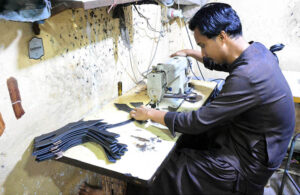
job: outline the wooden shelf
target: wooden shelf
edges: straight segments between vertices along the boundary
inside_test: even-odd
[[[52,0],[51,3],[52,3],[52,7],[51,14],[54,15],[67,9],[78,8],[82,8],[86,10],[88,9],[92,9],[100,7],[110,6],[114,3],[118,4],[116,5],[123,4],[127,3],[140,2],[144,0]]]

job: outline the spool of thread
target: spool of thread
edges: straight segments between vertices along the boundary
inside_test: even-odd
[[[121,96],[122,94],[122,82],[120,80],[118,83],[118,96]]]
[[[179,18],[183,18],[182,10],[180,9],[178,9],[168,8],[167,12],[167,16],[169,19],[173,19],[178,17]]]

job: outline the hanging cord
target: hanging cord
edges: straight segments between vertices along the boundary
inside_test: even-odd
[[[161,26],[161,30],[159,31],[158,31],[151,26],[149,22],[149,18],[146,17],[142,14],[141,14],[135,5],[133,5],[135,9],[140,17],[145,19],[147,24],[148,29],[154,32],[159,33],[158,39],[155,49],[154,53],[148,66],[146,71],[142,73],[140,73],[143,78],[146,78],[147,74],[151,71],[150,68],[154,59],[156,55],[158,46],[160,41],[160,38],[163,37],[163,32],[164,34],[163,27],[164,26]]]
[[[188,35],[188,38],[192,49],[194,49],[190,36],[186,25],[185,21],[183,20],[187,35]],[[200,66],[197,60],[196,59],[197,66],[200,73],[203,79],[204,81],[205,79],[200,68]]]
[[[162,27],[160,31],[155,30],[150,24],[149,22],[149,18],[148,18],[141,14],[135,5],[133,5],[137,12],[139,16],[145,19],[146,20],[148,29],[154,32],[159,33],[159,37],[155,50],[154,54],[148,67],[146,71],[142,73],[139,70],[137,66],[137,70],[142,77],[145,78],[147,77],[143,74],[146,72],[148,75],[149,69],[150,67],[156,54],[157,49],[160,39],[161,36],[163,36],[163,29]],[[138,82],[138,80],[135,74],[133,66],[133,57],[131,49],[132,49],[129,39],[130,38],[126,36],[126,38],[128,43],[129,49],[128,47],[129,57],[130,63],[134,79],[131,76],[132,82],[133,80],[136,85]],[[126,24],[126,21],[125,22]]]
[[[160,37],[162,36],[159,36],[158,39],[155,49],[154,53],[150,62],[148,66],[146,71],[142,73],[142,75],[145,79],[147,75],[151,70],[150,68],[154,59],[156,55],[158,46],[160,41]],[[147,73],[146,74],[146,75],[143,74]]]
[[[113,2],[107,12],[108,13],[110,13],[111,10],[117,6],[117,4],[116,0],[113,0]]]
[[[163,35],[162,33],[164,32],[162,31],[158,31],[150,25],[149,20],[150,19],[146,17],[142,14],[141,14],[135,5],[133,5],[139,16],[145,19],[147,24],[148,29],[154,32],[160,33],[160,35]]]
[[[181,35],[180,33],[180,35],[182,38],[182,43],[181,48],[184,48],[184,40],[182,34],[183,34],[182,29],[182,23],[181,18],[182,20],[183,16],[182,14],[180,18],[179,16],[179,26]],[[180,4],[179,0],[178,0],[177,5],[177,11],[182,13],[180,9]]]
[[[128,50],[130,64],[132,72],[134,78],[135,79],[131,78],[134,83],[137,84],[138,82],[137,78],[135,74],[133,66],[132,53],[131,51],[132,47],[131,47],[129,35],[128,30],[126,27],[126,22],[127,16],[125,19],[125,15],[123,9],[124,8],[119,8],[121,9],[120,16],[120,21],[121,37],[123,32],[124,38],[126,40],[122,40],[124,41],[125,48],[126,46]]]
[[[188,66],[189,66],[192,73],[197,80],[200,80],[196,75],[193,70],[192,68],[192,64],[188,58]]]
[[[132,60],[131,46],[130,44],[129,50],[128,48],[129,54],[130,63],[132,71],[135,81],[134,83],[137,84],[138,82],[137,78],[134,71]]]
[[[131,75],[123,64],[121,58],[119,58],[120,63],[123,68],[126,72],[127,74],[134,83],[137,84],[137,83],[133,77]],[[135,76],[134,75],[134,77],[135,77]]]

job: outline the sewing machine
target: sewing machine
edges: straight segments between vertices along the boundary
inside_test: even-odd
[[[183,101],[187,96],[187,91],[190,91],[190,88],[188,86],[189,77],[188,77],[190,65],[190,58],[179,56],[171,58],[165,63],[160,63],[152,68],[152,72],[147,75],[147,93],[150,99],[150,105],[157,108],[162,109],[168,110],[172,109],[176,109],[180,106]]]

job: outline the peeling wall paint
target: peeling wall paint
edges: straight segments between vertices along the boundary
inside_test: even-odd
[[[54,161],[36,163],[31,155],[33,138],[47,132],[52,131],[70,122],[79,120],[94,109],[101,109],[102,105],[117,96],[117,82],[122,80],[124,92],[132,88],[142,77],[139,72],[145,72],[153,55],[154,54],[141,47],[153,48],[158,33],[148,31],[146,23],[130,6],[125,9],[125,21],[131,47],[130,52],[120,37],[119,19],[114,19],[107,12],[107,8],[102,8],[90,10],[77,9],[73,10],[67,10],[50,18],[40,25],[41,33],[36,37],[43,38],[45,55],[39,60],[28,59],[28,42],[34,37],[30,23],[24,23],[0,21],[1,30],[0,45],[0,67],[1,71],[0,80],[0,103],[1,113],[6,124],[6,128],[0,139],[0,194],[76,194],[79,186],[84,180],[96,178],[95,181],[101,181],[99,174],[95,176],[89,172],[82,170]],[[26,113],[19,120],[15,119],[5,80],[11,76],[17,79],[23,107]],[[161,29],[160,16],[161,7],[153,5],[136,6],[143,10],[143,14],[153,16],[149,21],[155,28]],[[157,53],[157,59],[166,59],[170,53],[166,48],[163,52]],[[161,44],[167,43],[171,36],[167,34],[161,40]]]
[[[107,8],[101,8],[90,10],[77,9],[65,11],[50,18],[40,25],[41,33],[38,37],[43,39],[45,55],[39,60],[28,59],[28,43],[34,36],[30,23],[21,23],[0,20],[0,111],[5,122],[6,128],[0,139],[0,194],[76,194],[80,184],[84,181],[94,184],[100,183],[102,176],[55,161],[36,163],[31,155],[33,138],[47,132],[52,131],[70,122],[77,121],[93,110],[98,109],[117,95],[117,81],[123,81],[123,91],[127,91],[142,79],[141,73],[145,72],[151,66],[166,60],[168,56],[177,50],[191,47],[182,22],[176,20],[161,26],[161,20],[164,16],[160,6],[152,5],[136,6],[149,20],[150,26],[162,33],[151,31],[145,20],[138,15],[134,8],[130,6],[125,8],[125,21],[129,36],[130,50],[120,35],[119,19],[113,19],[111,15],[107,13]],[[272,0],[261,1],[257,0],[248,1],[228,0],[241,17],[244,27],[244,32],[247,39],[260,41],[268,46],[278,42],[286,43],[286,48],[278,54],[283,69],[300,71],[298,59],[299,47],[300,20],[298,10],[300,5],[299,0],[290,0],[286,1]],[[12,76],[17,79],[25,113],[19,120],[15,119],[6,85],[6,79]],[[225,77],[227,74],[206,70],[201,66],[205,78],[214,77]],[[268,12],[271,4],[273,11]],[[190,33],[192,40],[194,35]]]

